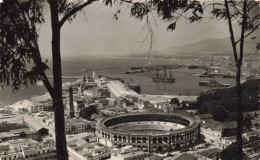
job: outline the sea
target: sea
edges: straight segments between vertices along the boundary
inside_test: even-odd
[[[189,69],[185,68],[177,69],[172,69],[172,76],[176,79],[175,83],[159,82],[155,82],[151,79],[156,75],[155,71],[139,73],[131,74],[125,74],[125,72],[134,66],[149,65],[163,65],[182,64],[186,64],[190,62],[186,62],[172,59],[146,58],[134,57],[77,57],[71,58],[72,57],[62,59],[62,68],[63,76],[72,77],[76,76],[77,77],[84,75],[92,75],[94,69],[97,75],[103,75],[114,78],[120,78],[127,82],[133,82],[138,83],[141,87],[141,94],[164,95],[184,95],[195,96],[200,94],[201,92],[209,90],[211,88],[199,86],[199,81],[207,81],[211,79],[214,79],[221,83],[235,85],[235,79],[212,78],[208,78],[194,77],[195,74],[199,74],[205,71],[202,69]],[[27,87],[23,86],[20,90],[15,93],[12,92],[12,88],[4,86],[4,88],[0,90],[0,107],[12,104],[17,101],[25,99],[34,96],[40,95],[46,93],[47,91],[44,86],[40,83],[37,85]],[[52,69],[51,62],[48,63],[50,68],[47,72],[47,75],[51,75]],[[73,81],[73,79],[63,79],[63,82]],[[163,72],[161,71],[158,73],[163,74]],[[51,83],[52,81],[51,77],[50,79]]]

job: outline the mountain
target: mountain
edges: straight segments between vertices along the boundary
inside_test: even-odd
[[[181,56],[200,55],[207,55],[205,54],[212,55],[229,54],[233,54],[233,52],[230,39],[228,38],[224,38],[222,39],[207,39],[197,42],[188,45],[180,46],[176,46],[164,49],[160,51],[157,51],[157,55],[166,56],[177,56],[175,57]],[[254,40],[250,38],[255,36],[259,38],[260,34],[258,33],[253,36],[248,36],[250,37],[246,39],[244,47],[244,53],[255,53],[256,51],[256,45],[257,41],[256,39]]]

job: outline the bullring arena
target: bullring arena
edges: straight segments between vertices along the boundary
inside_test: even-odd
[[[191,116],[187,114],[179,113],[168,114],[162,113],[126,113],[128,114],[116,115],[107,117],[99,121],[96,126],[96,133],[99,142],[105,145],[110,146],[119,147],[129,145],[140,148],[145,151],[152,152],[160,152],[172,150],[177,150],[183,147],[188,146],[193,143],[200,138],[200,121],[198,118]]]

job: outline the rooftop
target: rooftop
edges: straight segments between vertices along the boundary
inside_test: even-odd
[[[197,159],[194,155],[188,154],[184,153],[186,154],[183,154],[179,157],[175,159],[177,160],[196,160]]]
[[[199,114],[198,116],[202,119],[208,119],[214,117],[209,113],[205,113],[207,114]]]

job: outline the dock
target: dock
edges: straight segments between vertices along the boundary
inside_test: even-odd
[[[143,94],[139,94],[128,88],[121,82],[116,80],[111,80],[113,81],[108,81],[106,84],[108,88],[115,97],[122,97],[129,96],[133,96],[146,101],[159,102],[165,102],[170,99],[175,98],[179,99],[179,101],[196,101],[196,100],[198,96],[187,96],[169,95],[153,95]]]
[[[73,76],[62,76],[62,79],[81,79],[81,77],[79,76],[71,77]],[[47,78],[55,78],[52,76],[47,76]]]

